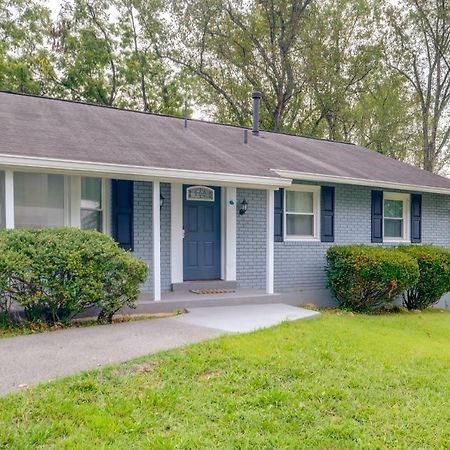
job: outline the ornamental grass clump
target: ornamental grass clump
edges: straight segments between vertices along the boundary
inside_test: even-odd
[[[355,245],[335,246],[330,248],[327,253],[327,266],[328,286],[338,302],[339,308],[363,312],[369,312],[391,302],[406,290],[414,286],[419,277],[419,270],[417,261],[405,252],[394,249],[388,249],[376,246]]]
[[[77,314],[93,307],[100,309],[99,319],[111,320],[115,312],[125,305],[133,307],[139,295],[139,285],[145,281],[148,270],[144,262],[134,258],[121,248],[109,237],[99,232],[70,228],[52,229],[9,230],[0,232],[0,303],[9,313],[10,305],[16,303],[22,307],[28,320],[44,320],[50,323],[67,321]]]
[[[409,245],[407,246],[400,246],[399,250],[403,252],[417,261],[419,269],[419,277],[415,284],[408,289],[403,294],[403,305],[410,310],[422,310],[437,303],[444,294],[450,291],[450,252],[448,249],[427,245]]]

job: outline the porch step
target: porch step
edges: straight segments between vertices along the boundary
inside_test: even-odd
[[[173,283],[171,288],[173,292],[189,292],[193,290],[214,289],[237,289],[237,281],[212,280],[208,280],[206,281],[187,281],[180,283]]]
[[[146,300],[146,295],[142,296],[137,305],[136,309],[132,310],[125,308],[121,312],[125,314],[138,314],[149,313],[170,312],[198,307],[227,306],[249,305],[254,304],[281,303],[283,297],[279,294],[269,294],[252,292],[244,293],[225,296],[215,296],[199,295],[188,293],[186,297],[182,294],[168,293],[166,298],[158,302],[151,300]]]

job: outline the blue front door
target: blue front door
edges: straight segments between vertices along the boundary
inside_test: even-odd
[[[219,187],[194,186],[184,186],[183,190],[184,206],[183,217],[184,229],[183,260],[184,268],[184,280],[211,280],[220,278],[220,222],[220,194],[221,192]]]

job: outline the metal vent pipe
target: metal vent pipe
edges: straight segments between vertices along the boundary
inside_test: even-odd
[[[252,129],[252,133],[255,137],[259,135],[259,116],[260,106],[261,92],[257,91],[253,91],[252,95],[253,103],[253,110]]]

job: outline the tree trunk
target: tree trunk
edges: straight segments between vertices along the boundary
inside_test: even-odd
[[[434,153],[433,144],[429,137],[428,114],[430,113],[426,110],[422,110],[422,126],[423,140],[422,144],[423,160],[423,169],[428,171],[433,172],[434,168]]]
[[[424,157],[423,162],[423,166],[424,170],[432,172],[434,171],[434,159],[433,154],[432,143],[428,142],[424,142],[423,149],[423,155]]]
[[[133,7],[130,3],[129,10],[133,34],[134,52],[137,59],[138,57],[139,66],[140,82],[141,92],[143,104],[143,110],[146,112],[151,112],[147,97],[145,81],[145,77],[143,59],[143,54],[139,51],[139,47],[137,37],[137,33],[133,11]]]

